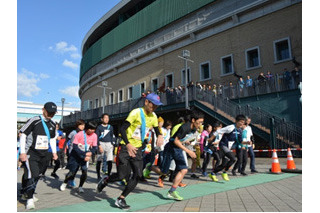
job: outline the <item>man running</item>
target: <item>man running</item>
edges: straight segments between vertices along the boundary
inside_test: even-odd
[[[145,147],[145,139],[147,139],[147,134],[151,128],[154,128],[157,138],[157,146],[161,146],[163,142],[163,138],[158,128],[158,120],[156,115],[154,112],[158,106],[162,104],[159,96],[153,93],[151,93],[146,96],[143,108],[139,108],[132,110],[120,129],[122,140],[120,144],[118,156],[119,162],[117,166],[117,173],[114,173],[107,177],[101,179],[97,186],[96,190],[99,194],[108,183],[119,181],[125,178],[133,171],[133,173],[121,195],[116,200],[115,205],[122,209],[128,209],[131,207],[126,204],[125,198],[127,197],[129,193],[133,191],[142,175],[143,166],[142,151]]]
[[[196,133],[202,124],[204,120],[204,115],[197,111],[193,111],[190,117],[191,119],[180,127],[174,135],[170,138],[170,142],[166,144],[163,153],[163,160],[160,167],[163,174],[167,174],[169,170],[170,166],[172,160],[174,160],[178,172],[175,177],[172,185],[167,195],[168,197],[179,201],[183,199],[176,190],[180,183],[183,179],[185,175],[188,171],[188,167],[183,153],[184,150],[192,159],[196,158],[196,154],[192,151],[185,147],[183,144],[190,144],[190,141],[196,140],[197,135]]]
[[[21,148],[20,159],[24,164],[24,172],[28,178],[26,182],[26,186],[23,192],[27,195],[27,200],[26,209],[29,210],[35,208],[33,196],[36,188],[37,183],[39,179],[39,174],[43,172],[46,167],[47,159],[47,155],[51,154],[47,151],[51,146],[53,159],[55,160],[59,159],[56,153],[56,137],[55,123],[51,119],[57,111],[57,106],[52,102],[47,102],[44,106],[42,110],[43,114],[32,118],[24,125],[20,131],[21,132],[20,143]],[[33,138],[32,144],[26,154],[26,142],[27,136],[31,133]]]

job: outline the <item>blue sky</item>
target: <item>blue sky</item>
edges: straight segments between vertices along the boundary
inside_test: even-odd
[[[90,29],[100,18],[121,0],[56,0],[52,1],[38,0],[17,0],[17,100],[28,101],[40,104],[50,101],[54,101],[57,105],[61,105],[61,97],[66,99],[66,106],[75,107],[80,107],[80,99],[77,94],[79,86],[79,70],[81,58],[81,47],[82,41],[86,34]]]

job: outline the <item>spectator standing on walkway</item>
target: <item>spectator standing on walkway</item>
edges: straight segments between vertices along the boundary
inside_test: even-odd
[[[247,135],[247,141],[251,141],[251,144],[248,144],[248,154],[250,158],[250,167],[251,173],[255,173],[258,172],[255,168],[255,155],[253,149],[254,151],[255,146],[254,141],[255,143],[254,138],[251,126],[250,127],[251,122],[251,118],[250,117],[246,117],[246,121],[247,125],[246,127]]]
[[[61,185],[59,190],[64,191],[66,188],[68,181],[74,179],[79,168],[81,168],[82,173],[80,177],[80,181],[78,189],[78,193],[84,193],[83,186],[87,178],[87,173],[89,161],[91,157],[93,152],[96,152],[98,140],[97,136],[95,132],[97,126],[94,122],[90,122],[85,125],[85,130],[78,132],[75,136],[73,142],[73,148],[71,152],[69,161],[67,167],[70,171],[67,173],[63,183]],[[100,148],[100,152],[102,152],[101,147]]]
[[[231,166],[235,163],[235,157],[231,149],[234,143],[237,142],[242,141],[242,130],[241,128],[244,124],[246,119],[244,115],[237,115],[236,118],[236,123],[217,130],[217,131],[214,132],[213,136],[208,139],[209,143],[210,142],[214,141],[216,137],[220,134],[223,134],[219,144],[219,148],[221,152],[221,155],[222,163],[217,167],[213,170],[214,175],[223,170],[222,177],[224,180],[229,181],[228,175],[227,172]]]
[[[265,76],[266,80],[272,80],[273,76],[269,70]]]
[[[252,87],[253,86],[253,82],[251,78],[249,77],[251,76],[247,76],[246,85],[246,87]]]
[[[119,181],[126,177],[133,171],[132,175],[120,196],[116,200],[115,205],[122,209],[128,209],[131,207],[126,204],[125,198],[134,190],[139,180],[142,176],[143,164],[142,151],[145,147],[145,139],[147,139],[146,133],[148,133],[150,129],[154,128],[157,138],[156,146],[161,146],[163,142],[163,138],[158,128],[158,120],[156,115],[154,112],[158,106],[162,104],[158,95],[152,93],[147,96],[146,97],[143,108],[138,108],[131,111],[126,120],[121,127],[120,131],[122,138],[119,149],[120,149],[118,156],[119,160],[119,164],[117,166],[117,173],[113,173],[108,177],[102,178],[98,184],[96,190],[99,194],[105,186],[112,182]]]
[[[19,159],[24,163],[24,171],[28,178],[27,181],[26,186],[24,191],[27,197],[26,210],[34,209],[35,207],[33,198],[37,183],[39,179],[39,174],[46,168],[47,164],[47,156],[51,154],[48,151],[50,145],[52,148],[52,156],[55,161],[58,157],[56,153],[56,136],[55,123],[51,120],[57,111],[57,106],[52,102],[47,102],[44,106],[42,110],[43,114],[32,118],[24,125],[20,131],[21,132],[20,143],[21,151]],[[26,140],[28,134],[32,134],[33,139],[32,144],[26,154]]]
[[[291,73],[286,69],[288,68],[284,68],[283,76],[285,83],[287,89],[290,89],[291,87]]]
[[[239,83],[239,88],[241,96],[243,96],[243,89],[245,85],[245,83],[242,77],[240,77],[239,80],[238,85]]]
[[[109,115],[105,112],[101,117],[102,124],[100,124],[97,128],[95,133],[97,134],[98,140],[98,148],[100,145],[102,149],[102,153],[99,153],[97,157],[96,169],[98,181],[99,181],[101,177],[100,175],[101,163],[102,165],[102,171],[104,175],[108,175],[110,176],[112,170],[113,154],[114,144],[116,140],[115,136],[114,135],[114,131],[113,126],[109,124]]]
[[[295,88],[298,88],[299,83],[300,83],[299,68],[296,66],[291,72],[292,77],[294,81]]]

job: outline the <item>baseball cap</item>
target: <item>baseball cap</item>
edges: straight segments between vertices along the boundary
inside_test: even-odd
[[[153,93],[151,93],[147,95],[146,98],[148,100],[154,104],[158,106],[158,105],[162,105],[164,104],[160,102],[160,98],[157,94]]]
[[[49,113],[53,113],[57,112],[57,107],[55,103],[51,102],[47,102],[46,104],[45,102],[44,109]]]

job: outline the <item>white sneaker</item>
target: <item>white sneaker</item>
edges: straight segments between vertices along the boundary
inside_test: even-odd
[[[29,199],[27,200],[26,209],[28,210],[35,209],[34,200],[33,199]]]
[[[79,193],[84,193],[84,191],[82,187],[79,187],[78,190]]]
[[[40,200],[33,195],[33,199],[35,203],[36,202]]]
[[[65,191],[67,184],[68,183],[62,183],[60,187],[60,189],[61,191]]]

